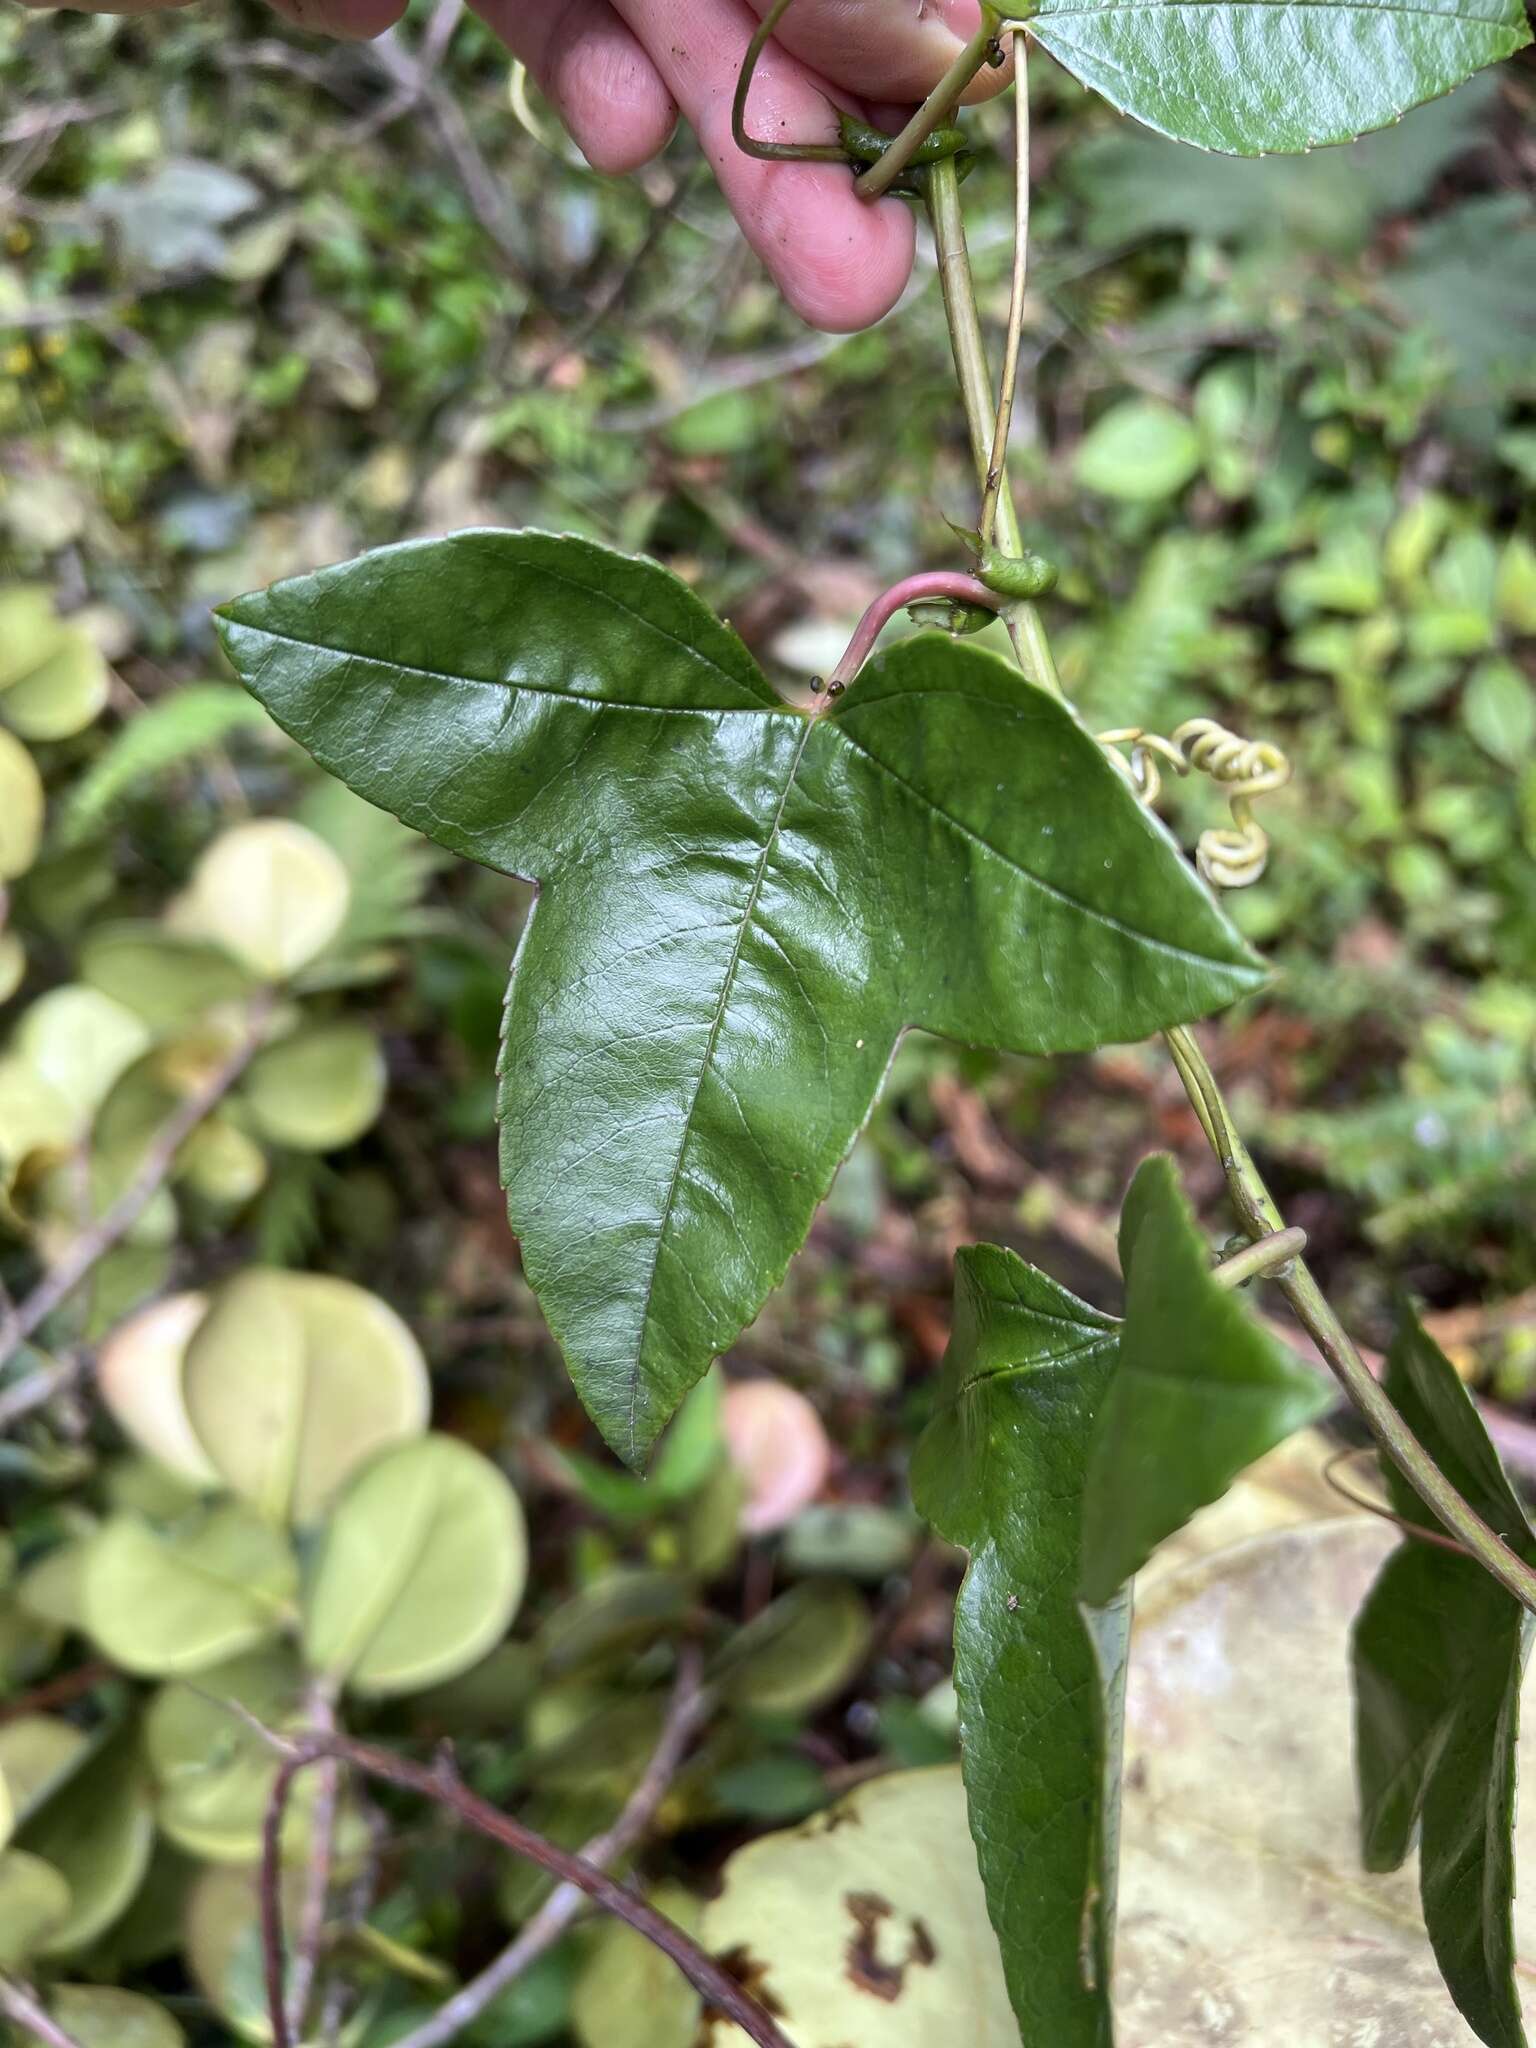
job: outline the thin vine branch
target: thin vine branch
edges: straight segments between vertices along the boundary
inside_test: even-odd
[[[995,412],[992,381],[985,352],[960,203],[958,174],[952,159],[936,163],[926,172],[926,195],[956,370],[979,478],[984,489],[990,468]],[[1033,602],[1011,602],[1003,614],[1022,669],[1039,687],[1060,698],[1062,690],[1041,618]],[[1011,493],[1002,487],[997,500],[995,527],[1005,553],[1018,557],[1024,548]]]
[[[696,1649],[688,1647],[680,1658],[676,1684],[658,1742],[643,1774],[613,1826],[586,1842],[577,1854],[588,1864],[604,1870],[622,1858],[646,1833],[695,1736],[710,1711],[712,1700],[700,1685],[701,1660]],[[585,1895],[574,1883],[560,1884],[502,1953],[451,1997],[432,2017],[399,2038],[393,2048],[442,2048],[478,2017],[561,1938],[581,1909]]]
[[[332,1759],[320,1765],[320,1787],[310,1819],[310,1850],[293,1964],[288,1976],[288,2020],[293,2033],[302,2038],[316,1983],[325,1932],[341,1786],[341,1765]],[[317,1682],[308,1702],[310,1725],[317,1734],[328,1735],[336,1730],[334,1688]]]
[[[14,2025],[48,2048],[81,2048],[81,2044],[48,2013],[31,1988],[14,1979],[0,1976],[0,2011]]]
[[[1346,1447],[1329,1459],[1323,1467],[1321,1476],[1325,1484],[1343,1500],[1375,1517],[1391,1524],[1407,1537],[1424,1542],[1476,1562],[1471,1552],[1453,1538],[1440,1531],[1429,1529],[1398,1514],[1384,1503],[1357,1492],[1337,1477],[1336,1472],[1341,1465],[1362,1455],[1375,1457],[1376,1453],[1368,1448],[1363,1451],[1354,1447]]]
[[[732,2021],[760,2048],[794,2048],[764,2008],[689,1935],[640,1897],[579,1855],[563,1850],[471,1792],[446,1754],[433,1769],[337,1734],[290,1741],[263,1730],[282,1758],[264,1818],[260,1897],[264,1973],[273,2048],[295,2048],[286,2012],[281,1850],[283,1821],[294,1783],[305,1770],[331,1757],[362,1775],[434,1801],[481,1835],[570,1884],[648,1939],[676,1964],[712,2010]]]
[[[1298,1259],[1276,1279],[1293,1312],[1366,1421],[1381,1448],[1444,1526],[1526,1610],[1536,1614],[1536,1572],[1515,1556],[1447,1479],[1370,1371],[1303,1260]],[[1230,1196],[1243,1224],[1256,1239],[1285,1228],[1284,1220],[1236,1128],[1214,1075],[1192,1034],[1181,1027],[1164,1035],[1192,1106],[1226,1177]]]
[[[168,1118],[151,1143],[129,1185],[100,1218],[73,1241],[0,1327],[0,1370],[90,1274],[99,1261],[127,1236],[171,1174],[181,1147],[238,1082],[261,1047],[275,997],[271,991],[261,991],[249,1003],[245,1030],[238,1044]],[[44,1368],[0,1395],[0,1431],[47,1400],[54,1390],[58,1375]]]
[[[1234,1289],[1257,1277],[1278,1278],[1289,1265],[1304,1252],[1307,1244],[1307,1233],[1298,1226],[1291,1227],[1267,1233],[1214,1266],[1211,1276],[1222,1288]]]
[[[1014,246],[1010,303],[994,432],[984,484],[979,529],[983,548],[994,541],[999,501],[1005,485],[1007,453],[1015,401],[1028,277],[1031,191],[1030,160],[1030,109],[1027,70],[1027,44],[1015,26],[1009,26],[1016,60],[1015,89],[1015,123],[1016,143]]]
[[[931,92],[877,161],[855,180],[854,191],[861,199],[873,201],[884,195],[911,164],[930,135],[950,119],[968,86],[990,59],[997,43],[995,14],[983,4],[981,25]]]
[[[737,81],[732,110],[732,132],[736,147],[746,154],[763,161],[808,161],[846,165],[847,159],[840,144],[776,143],[752,137],[746,125],[748,99],[760,58],[793,0],[776,0],[750,41]]]

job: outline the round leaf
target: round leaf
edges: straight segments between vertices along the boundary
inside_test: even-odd
[[[86,1947],[113,1924],[131,1902],[148,1865],[155,1831],[147,1787],[131,1732],[121,1732],[107,1739],[38,1809],[18,1836],[18,1845],[56,1868],[69,1886],[71,1901],[67,1919],[51,1933],[41,1953],[66,1954]]]
[[[1174,495],[1190,481],[1200,466],[1200,441],[1196,429],[1185,416],[1163,401],[1134,397],[1118,403],[1096,421],[1079,446],[1075,463],[1076,480],[1088,491],[1130,502],[1154,502]]]
[[[128,1991],[104,1986],[57,1985],[47,1994],[48,2010],[77,2048],[184,2048],[185,2036],[180,2026],[163,2008],[150,1999]]]
[[[22,941],[15,932],[0,931],[0,1005],[6,1003],[20,986],[26,972],[26,954]]]
[[[239,825],[222,834],[205,852],[175,913],[177,930],[215,941],[264,980],[283,981],[294,975],[324,950],[342,926],[350,899],[350,884],[343,864],[322,839],[295,823],[273,819]]]
[[[14,1825],[19,1825],[60,1786],[83,1761],[90,1740],[74,1725],[56,1716],[29,1714],[0,1725],[0,1782],[4,1783]]]
[[[227,1208],[239,1208],[252,1199],[263,1187],[268,1176],[268,1159],[260,1146],[229,1116],[216,1113],[207,1118],[191,1135],[177,1158],[177,1182],[208,1202]]]
[[[162,1534],[136,1518],[123,1515],[107,1523],[93,1542],[86,1571],[85,1604],[92,1636],[111,1661],[140,1676],[170,1676],[198,1672],[268,1638],[281,1624],[297,1578],[293,1557],[282,1534],[243,1508],[227,1503]]]
[[[217,1484],[219,1476],[197,1438],[183,1400],[181,1381],[183,1362],[188,1343],[207,1311],[208,1296],[190,1291],[153,1303],[118,1326],[100,1349],[97,1379],[102,1400],[126,1435],[165,1466],[197,1486]]]
[[[290,1274],[258,1269],[242,1274],[220,1289],[188,1345],[181,1382],[194,1432],[225,1483],[270,1518],[304,1523],[316,1519],[349,1474],[383,1446],[416,1437],[425,1427],[430,1399],[426,1364],[411,1332],[382,1299],[331,1276]]]
[[[189,1972],[215,2009],[241,2038],[258,2041],[271,2039],[263,1975],[256,1874],[252,1869],[233,1866],[210,1866],[197,1880],[188,1899],[184,1930],[184,1952]],[[298,1881],[285,1886],[284,1909],[286,1923],[291,1927],[300,1905]]]
[[[831,1579],[810,1581],[779,1597],[736,1634],[724,1658],[723,1682],[732,1701],[760,1712],[791,1715],[810,1711],[844,1691],[858,1671],[869,1647],[872,1623],[865,1602],[851,1585]]]
[[[693,2048],[700,2034],[701,1998],[675,1964],[647,1939],[615,1918],[601,1924],[591,1943],[571,2000],[570,2021],[582,2048]],[[701,1902],[678,1885],[663,1885],[651,1894],[651,1903],[691,1934],[697,1936],[702,1916]]]
[[[45,994],[29,1006],[13,1037],[13,1050],[48,1084],[75,1107],[78,1128],[85,1128],[93,1111],[103,1102],[116,1081],[150,1045],[149,1033],[140,1019],[111,998],[84,984],[67,984]]]
[[[194,1684],[174,1683],[159,1690],[145,1715],[145,1749],[158,1791],[157,1810],[161,1830],[176,1846],[204,1862],[251,1864],[260,1856],[263,1820],[279,1762],[272,1749],[227,1703],[236,1701],[263,1725],[280,1731],[292,1724],[302,1705],[305,1675],[289,1652],[272,1648],[246,1654],[199,1673]],[[289,1861],[303,1857],[308,1848],[310,1815],[320,1790],[320,1776],[311,1772],[296,1785],[285,1822],[284,1849]]]
[[[27,749],[11,734],[0,729],[0,884],[18,877],[32,865],[41,837],[45,805],[43,782]]]
[[[527,1574],[527,1535],[521,1507],[509,1483],[494,1465],[454,1439],[434,1435],[383,1454],[353,1480],[326,1529],[305,1604],[304,1644],[312,1668],[344,1681],[357,1693],[380,1695],[410,1692],[437,1683],[472,1665],[500,1640],[516,1611]]]
[[[61,1874],[41,1858],[13,1849],[0,1855],[0,1969],[19,1969],[46,1944],[69,1917],[71,1890]]]
[[[359,1023],[342,1022],[307,1028],[263,1051],[253,1064],[242,1093],[259,1133],[272,1142],[303,1151],[324,1152],[352,1143],[374,1124],[384,1101],[387,1069],[376,1035]]]
[[[107,703],[110,681],[108,667],[96,643],[80,628],[57,623],[45,646],[39,648],[35,665],[5,686],[0,694],[0,718],[22,737],[34,741],[57,740],[81,732],[94,722]]]
[[[251,976],[231,955],[215,944],[165,929],[151,922],[125,921],[99,927],[82,940],[78,962],[81,979],[133,1011],[157,1033],[193,1021],[220,1004],[237,1001],[251,992]]]
[[[741,1511],[741,1527],[747,1534],[764,1534],[784,1527],[817,1496],[827,1479],[832,1463],[831,1444],[818,1413],[805,1396],[783,1383],[765,1379],[733,1384],[725,1394],[721,1419],[729,1456],[746,1483],[746,1498]]]
[[[735,1854],[725,1866],[723,1891],[704,1909],[703,1940],[771,2008],[796,2048],[931,2048],[938,2042],[964,2043],[966,2048],[1018,2048],[1019,2030],[1011,2012],[977,1870],[958,1768],[943,1767],[888,1775],[863,1786],[834,1808],[790,1831],[769,1835]],[[712,2048],[746,2048],[741,2030],[718,2023]]]

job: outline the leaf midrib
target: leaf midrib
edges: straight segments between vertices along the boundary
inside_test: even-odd
[[[284,632],[265,624],[251,624],[233,617],[229,623],[264,639],[327,655],[338,661],[359,662],[406,676],[515,696],[524,694],[605,709],[664,716],[717,719],[724,717],[805,718],[791,706],[785,703],[781,710],[768,703],[742,706],[675,706],[642,704],[524,681],[471,676],[404,662],[394,657],[335,647],[319,640]],[[719,674],[734,681],[718,664],[706,663]]]
[[[784,816],[816,718],[807,717],[786,773],[773,818],[753,872],[751,883],[736,929],[729,958],[698,1072],[682,1125],[680,1141],[657,1228],[656,1241],[642,1308],[636,1362],[629,1375],[630,1393],[627,1415],[628,1454],[632,1463],[637,1453],[638,1404],[642,1373],[640,1362],[651,1318],[651,1308],[661,1258],[704,1083],[710,1071],[737,972],[772,853],[778,841]]]

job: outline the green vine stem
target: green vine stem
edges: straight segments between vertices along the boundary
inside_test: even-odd
[[[993,388],[985,351],[964,228],[956,166],[952,160],[937,162],[925,173],[926,199],[937,252],[940,281],[957,374],[980,482],[984,491],[990,470],[995,423]],[[1034,604],[1026,600],[1010,604],[1003,614],[1022,668],[1034,683],[1058,698],[1063,695],[1043,623]],[[995,526],[1003,551],[1013,557],[1024,552],[1016,511],[1004,477],[997,497]]]
[[[992,56],[998,41],[998,18],[995,10],[983,3],[980,26],[935,87],[879,159],[856,179],[854,189],[859,198],[872,201],[884,195],[912,162],[927,137],[951,118],[968,86]]]
[[[761,56],[793,0],[775,0],[750,41],[737,81],[732,110],[732,128],[734,143],[743,153],[763,161],[809,161],[847,165],[847,158],[841,144],[775,143],[752,137],[746,127],[747,104],[751,86]]]
[[[1015,227],[1010,303],[993,438],[984,483],[979,528],[983,548],[994,542],[999,501],[1005,487],[1007,452],[1015,401],[1028,274],[1031,188],[1030,171],[1030,109],[1027,70],[1027,44],[1016,27],[1009,28],[1016,59],[1015,92]]]
[[[1303,1260],[1299,1258],[1274,1277],[1295,1315],[1368,1424],[1378,1444],[1445,1527],[1526,1610],[1536,1614],[1536,1572],[1517,1558],[1466,1502],[1429,1455],[1372,1374]],[[1180,1026],[1164,1036],[1197,1118],[1226,1176],[1230,1196],[1244,1226],[1256,1240],[1285,1229],[1284,1220],[1236,1128],[1214,1075],[1192,1034]]]

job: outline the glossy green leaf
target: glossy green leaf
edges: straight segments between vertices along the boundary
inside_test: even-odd
[[[1371,1871],[1395,1870],[1420,1834],[1420,1885],[1426,1925],[1443,1976],[1459,2010],[1488,2048],[1525,2048],[1512,1932],[1514,1815],[1520,1687],[1533,1636],[1532,1618],[1473,1559],[1409,1535],[1385,1564],[1355,1624],[1353,1650],[1363,1860]],[[1406,1309],[1389,1353],[1384,1385],[1412,1430],[1451,1481],[1504,1542],[1528,1563],[1536,1563],[1536,1540],[1467,1391],[1450,1363]],[[1438,1522],[1387,1460],[1381,1460],[1394,1509],[1413,1528],[1442,1533]]]
[[[704,1908],[704,1943],[759,1993],[798,2048],[1019,2048],[1020,2034],[1012,2015],[984,1908],[957,1770],[945,1767],[892,1773],[874,1780],[796,1828],[762,1837],[729,1858],[721,1892]],[[746,2048],[746,2034],[717,2018],[708,2029],[710,2048]],[[1066,2048],[1071,2036],[1046,2030],[1023,2034],[1027,2048]]]
[[[1521,0],[1412,0],[1412,4],[1384,6],[1369,0],[1043,0],[1029,17],[1030,33],[1070,71],[1119,109],[1155,130],[1202,147],[1245,156],[1302,150],[1346,140],[1394,121],[1411,107],[1446,92],[1478,69],[1512,54],[1530,40]]]
[[[304,1653],[312,1666],[361,1694],[384,1695],[417,1691],[466,1670],[504,1636],[521,1598],[527,1571],[527,1534],[520,1503],[501,1470],[454,1438],[431,1436],[384,1452],[351,1481],[326,1527],[304,1602]]]
[[[182,1372],[182,1394],[198,1442],[227,1485],[271,1519],[304,1524],[319,1516],[347,1478],[378,1449],[417,1436],[426,1426],[429,1392],[425,1361],[411,1332],[384,1300],[338,1277],[251,1269],[215,1291],[210,1308],[189,1339]]]
[[[16,1846],[52,1865],[66,1881],[70,1892],[70,1913],[52,1932],[40,1952],[51,1956],[78,1952],[104,1933],[128,1907],[148,1865],[155,1837],[147,1781],[133,1728],[127,1727],[110,1734],[41,1804],[18,1833]]]
[[[226,1502],[163,1533],[132,1516],[114,1517],[93,1540],[85,1574],[84,1601],[92,1636],[104,1653],[123,1669],[146,1677],[196,1673],[272,1636],[281,1625],[295,1589],[296,1565],[284,1536],[243,1506]]]
[[[1103,1605],[1140,1569],[1156,1546],[1224,1492],[1239,1472],[1332,1404],[1331,1386],[1292,1355],[1249,1314],[1239,1295],[1212,1279],[1210,1254],[1180,1188],[1172,1160],[1162,1155],[1143,1162],[1128,1193],[1120,1222],[1120,1256],[1126,1283],[1126,1307],[1115,1368],[1096,1423],[1083,1502],[1082,1596],[1092,1605]]]
[[[977,1245],[957,1258],[955,1312],[939,1410],[916,1447],[911,1481],[918,1508],[944,1536],[971,1552],[955,1615],[955,1675],[970,1826],[1015,2012],[1025,2039],[1063,2048],[1109,2048],[1108,1979],[1114,1892],[1114,1779],[1127,1617],[1122,1607],[1090,1618],[1078,1600],[1082,1502],[1093,1422],[1114,1370],[1117,1325],[1006,1250]]]
[[[0,884],[14,879],[28,870],[35,858],[41,838],[45,807],[44,786],[30,753],[12,734],[0,729]]]
[[[324,1152],[351,1144],[373,1125],[384,1102],[386,1080],[384,1057],[375,1033],[353,1020],[309,1026],[263,1050],[252,1066],[241,1093],[259,1134],[271,1142],[304,1151]]]
[[[40,1858],[15,1849],[0,1853],[0,1970],[18,1970],[40,1951],[66,1922],[70,1909],[70,1889],[62,1874]]]
[[[736,1337],[778,1280],[871,1106],[903,1028],[916,1025],[970,1042],[1036,1053],[1125,1040],[1218,1007],[1259,982],[1259,964],[1070,711],[994,656],[926,634],[879,656],[813,719],[780,702],[739,641],[666,571],[572,538],[474,531],[377,553],[223,608],[223,642],[242,678],[285,728],[349,785],[459,853],[544,884],[511,984],[501,1065],[502,1168],[526,1267],[587,1404],[620,1456],[638,1463],[686,1390]]]
[[[86,1985],[56,1985],[47,1995],[47,2009],[77,2048],[184,2048],[186,2034],[168,2012],[151,1998],[112,1987]]]

